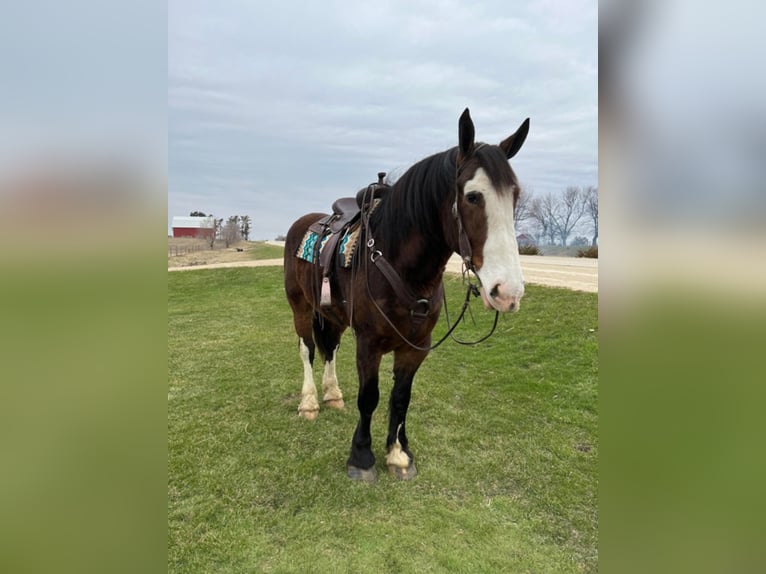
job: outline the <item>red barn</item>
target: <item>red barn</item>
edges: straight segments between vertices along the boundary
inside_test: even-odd
[[[173,235],[174,238],[183,237],[190,237],[211,238],[214,232],[214,221],[212,217],[184,216],[174,216],[172,221]]]

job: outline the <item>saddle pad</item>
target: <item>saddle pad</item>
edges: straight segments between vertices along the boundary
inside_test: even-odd
[[[309,230],[307,231],[298,247],[296,255],[299,258],[314,264],[316,256],[318,264],[319,253],[329,237],[329,234],[324,236],[321,240],[320,245],[318,250],[316,250],[316,244],[320,239],[319,234]]]
[[[305,234],[296,252],[297,257],[312,263],[319,264],[319,256],[330,236],[329,232],[320,238],[319,234],[309,230]],[[340,261],[342,266],[350,269],[354,253],[358,244],[361,230],[361,224],[360,222],[347,229],[338,244],[338,254],[341,258]],[[319,240],[319,250],[316,249],[316,245]]]
[[[361,221],[348,229],[339,243],[339,248],[338,253],[341,258],[341,265],[345,268],[349,268],[352,266],[353,256],[358,245],[361,232]]]

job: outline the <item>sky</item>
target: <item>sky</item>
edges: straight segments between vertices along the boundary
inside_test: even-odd
[[[293,221],[309,211],[327,211],[335,198],[349,196],[377,178],[379,170],[399,175],[418,160],[457,145],[457,121],[464,108],[470,108],[478,141],[497,143],[515,131],[526,117],[532,118],[527,142],[511,163],[522,185],[536,194],[562,191],[568,186],[598,185],[598,10],[596,1],[562,0],[476,2],[424,1],[360,2],[353,1],[281,2],[170,0],[168,7],[168,229],[173,217],[199,210],[220,217],[248,215],[253,219],[251,239],[272,239],[286,232]]]

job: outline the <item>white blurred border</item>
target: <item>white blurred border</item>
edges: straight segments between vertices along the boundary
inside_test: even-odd
[[[604,303],[650,299],[660,294],[664,285],[672,285],[700,295],[729,296],[735,305],[749,304],[766,294],[766,160],[766,75],[762,71],[764,5],[754,2],[703,3],[675,0],[667,2],[602,2],[600,13],[600,184],[602,212],[600,242],[602,279],[600,293]]]

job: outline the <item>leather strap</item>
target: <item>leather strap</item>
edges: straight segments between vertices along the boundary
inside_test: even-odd
[[[458,232],[458,247],[461,258],[466,268],[475,273],[475,269],[472,259],[472,250],[470,242],[462,222],[461,214],[458,205],[459,196],[456,183],[455,200],[453,206],[453,214],[456,220]]]
[[[464,264],[467,269],[476,274],[475,268],[472,258],[472,250],[470,242],[462,222],[462,217],[458,206],[459,194],[458,180],[463,167],[458,157],[456,163],[455,192],[455,199],[453,205],[453,214],[456,220],[458,229],[458,243],[459,253]],[[477,143],[473,149],[473,153],[487,145],[484,143]]]
[[[370,256],[371,260],[386,278],[400,300],[407,306],[413,318],[425,319],[431,311],[431,300],[424,298],[419,298],[405,285],[396,271],[379,251],[373,251]]]
[[[366,208],[363,201],[362,217],[365,233],[368,237],[366,245],[369,251],[370,260],[384,276],[392,287],[398,298],[408,308],[413,321],[422,321],[429,315],[432,309],[431,300],[438,300],[438,295],[443,292],[441,282],[431,299],[417,297],[405,284],[398,273],[379,250],[375,249],[375,241],[372,236],[369,221],[371,209]],[[365,196],[373,197],[377,184],[371,184],[366,191]]]

